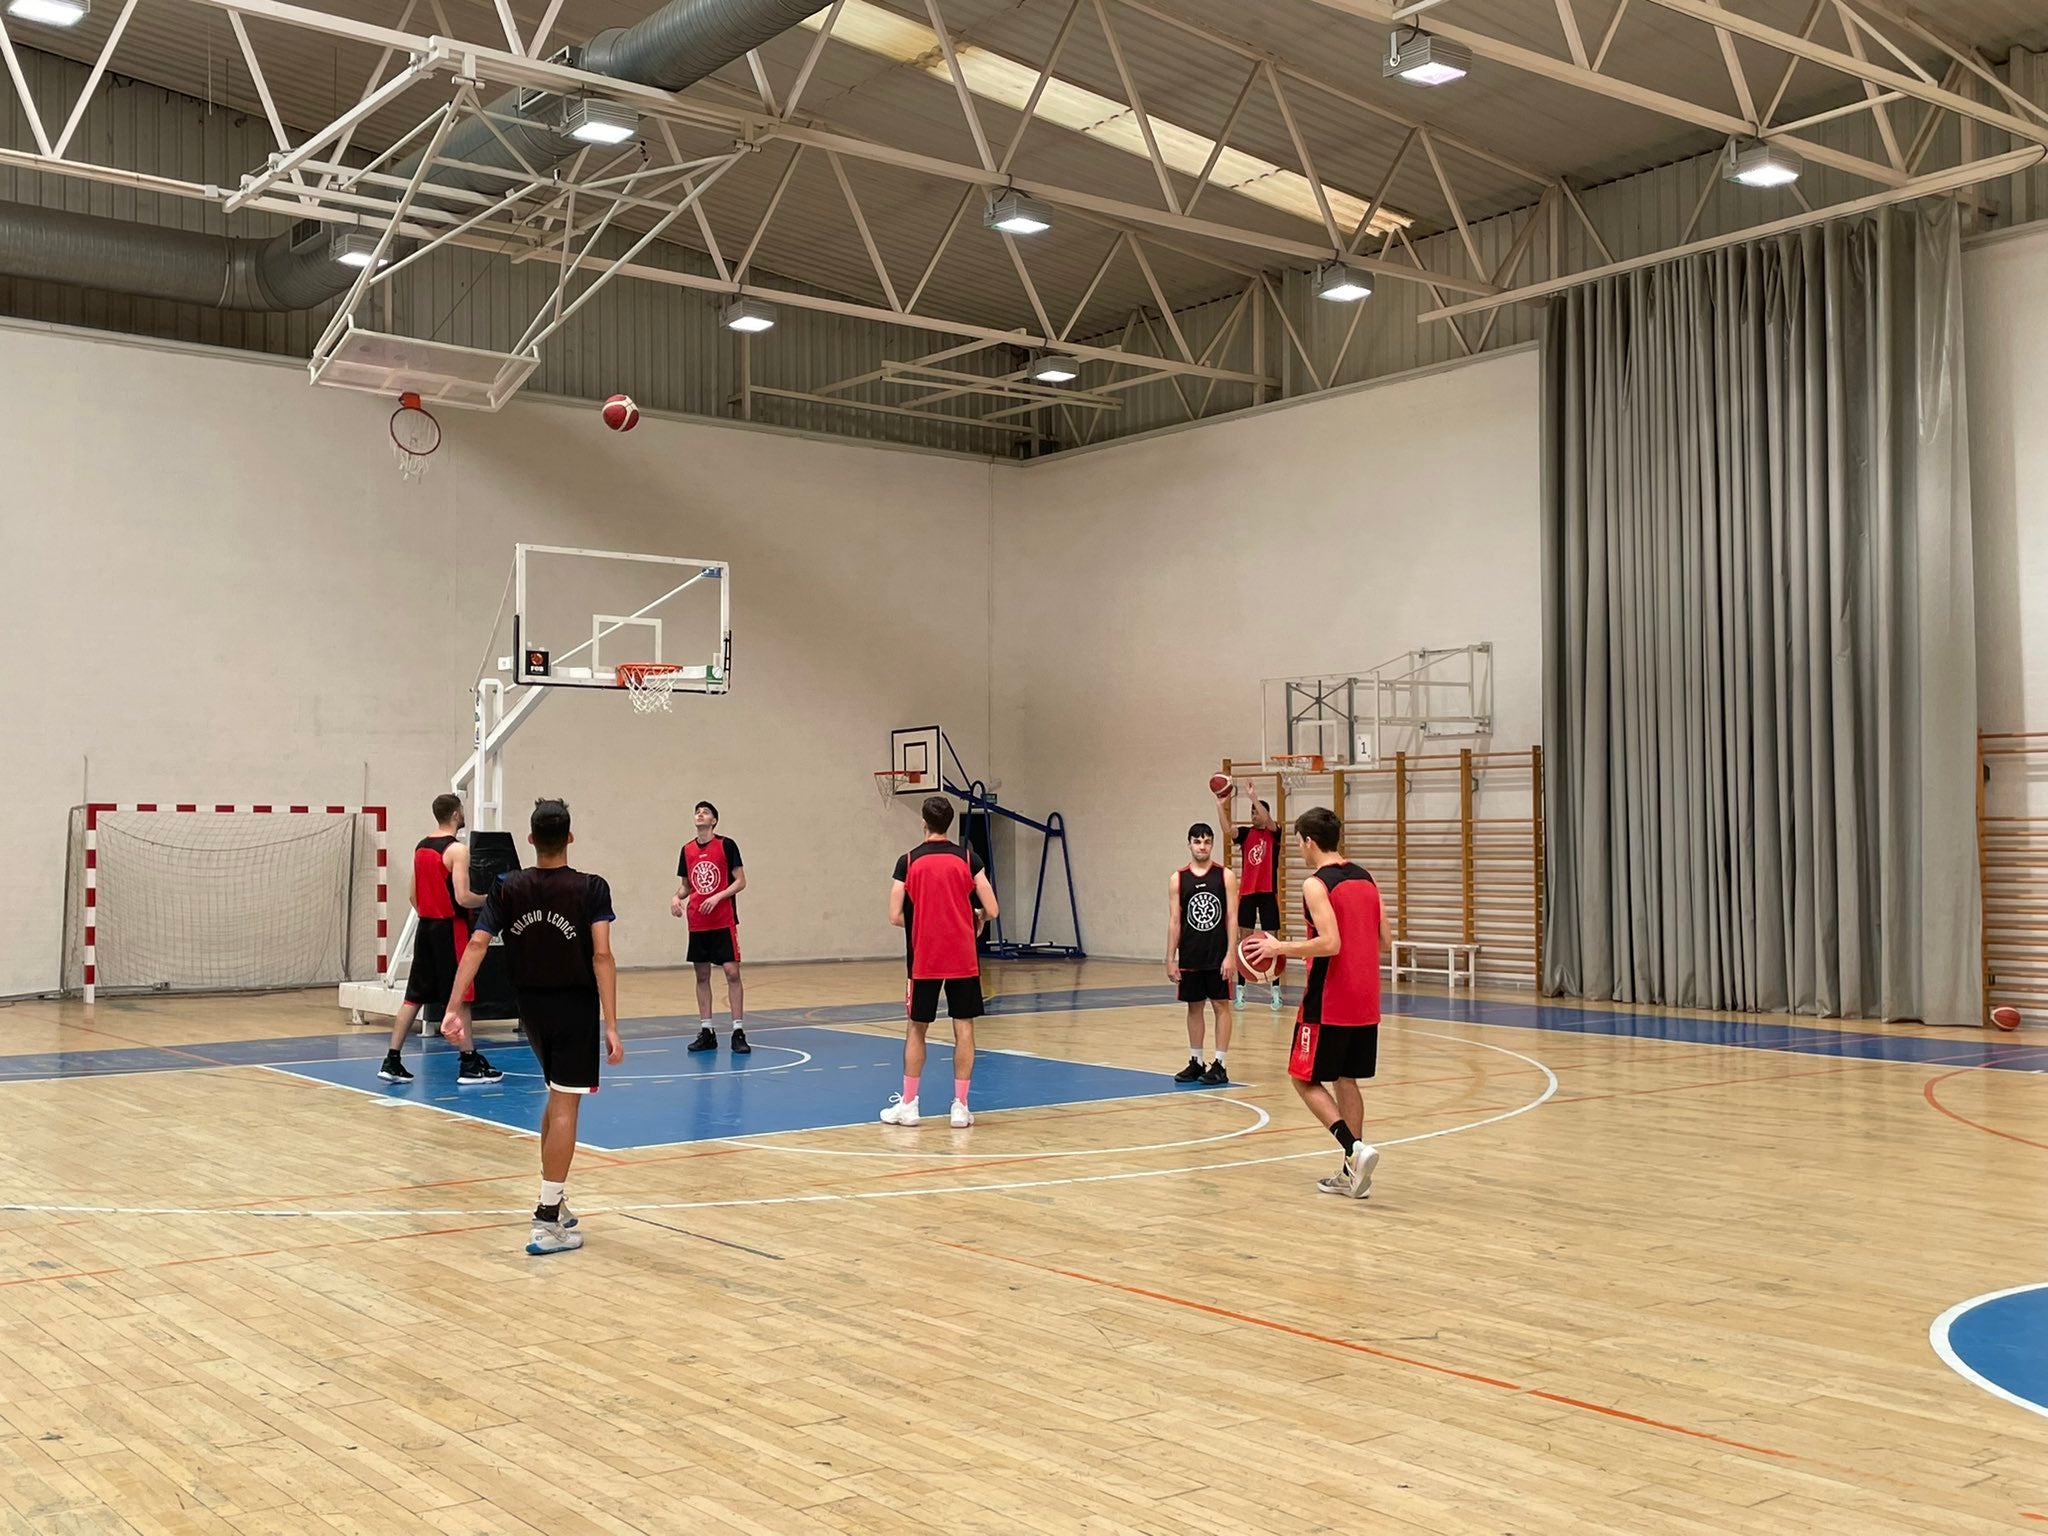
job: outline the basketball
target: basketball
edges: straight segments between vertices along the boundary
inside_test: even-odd
[[[1208,786],[1212,795],[1220,799],[1227,795],[1231,788],[1231,781],[1227,775],[1217,773],[1210,776]]]
[[[1998,1030],[2009,1032],[2016,1030],[2022,1021],[2019,1010],[2010,1006],[2000,1006],[1992,1009],[1990,1015],[1991,1022]]]
[[[1250,935],[1239,942],[1237,954],[1241,969],[1246,979],[1263,984],[1270,984],[1278,974],[1279,965],[1285,963],[1283,958],[1270,967],[1262,968],[1255,958],[1250,948]]]
[[[615,431],[628,431],[638,424],[640,417],[639,409],[631,397],[623,394],[615,394],[608,397],[603,403],[601,410],[602,417],[607,427]]]

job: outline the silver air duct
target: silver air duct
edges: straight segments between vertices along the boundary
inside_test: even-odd
[[[234,310],[284,311],[311,308],[346,293],[356,273],[330,256],[330,226],[310,219],[269,240],[220,237],[0,201],[0,275]],[[633,27],[599,33],[574,61],[590,72],[675,92],[695,83],[792,27],[820,7],[819,0],[674,0]],[[444,143],[440,158],[504,168],[508,178],[438,165],[421,190],[438,185],[501,196],[519,169],[512,150],[543,171],[587,146],[519,107],[524,92],[510,92],[487,104],[499,134],[474,116],[455,126]],[[417,154],[390,168],[390,175],[411,178],[422,159]]]

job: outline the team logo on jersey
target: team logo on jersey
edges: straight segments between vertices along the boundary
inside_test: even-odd
[[[1248,862],[1254,865],[1262,865],[1266,857],[1267,845],[1263,840],[1248,842],[1247,851]]]
[[[1185,915],[1188,926],[1195,932],[1212,932],[1223,920],[1223,905],[1220,897],[1212,890],[1206,888],[1195,891],[1186,904]]]
[[[705,858],[694,861],[691,867],[690,880],[693,888],[699,895],[711,895],[719,889],[720,882],[718,869],[712,860]]]

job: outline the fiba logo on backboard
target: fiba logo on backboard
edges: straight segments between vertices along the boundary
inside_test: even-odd
[[[1186,920],[1190,929],[1200,932],[1214,931],[1223,919],[1223,903],[1213,890],[1197,890],[1189,899],[1186,908]]]
[[[711,859],[700,859],[691,864],[690,881],[693,888],[699,895],[709,895],[714,893],[720,888],[720,876],[716,865]]]

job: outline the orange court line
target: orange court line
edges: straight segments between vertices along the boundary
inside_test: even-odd
[[[1980,1123],[1946,1106],[1937,1095],[1936,1090],[1939,1085],[1955,1077],[1981,1069],[1974,1067],[1964,1067],[1928,1080],[1923,1089],[1923,1097],[1931,1107],[1954,1121],[1997,1137],[2039,1149],[2048,1150],[2048,1144]]]

